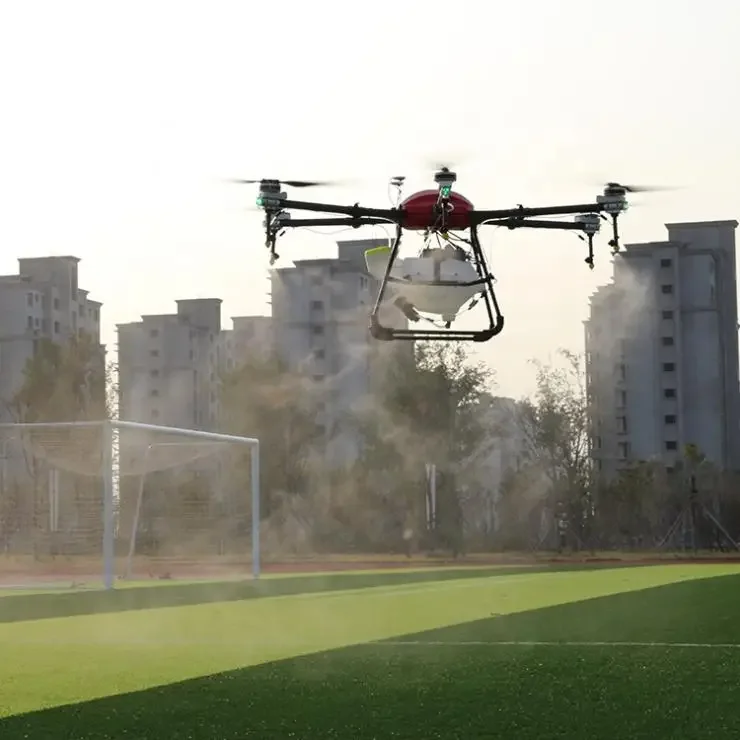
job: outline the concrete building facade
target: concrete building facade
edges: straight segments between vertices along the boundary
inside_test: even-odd
[[[178,300],[175,314],[142,315],[141,321],[118,325],[118,357],[119,417],[127,420],[185,428],[212,430],[216,422],[218,410],[217,352],[221,327],[221,298]]]
[[[61,438],[34,439],[35,446],[27,448],[21,433],[11,428],[0,432],[0,543],[7,552],[70,552],[76,549],[88,551],[100,545],[102,500],[92,477],[74,473],[90,471],[84,462],[89,451],[82,438],[67,439],[60,445]],[[35,355],[42,341],[50,341],[62,346],[85,333],[92,346],[93,373],[105,373],[105,348],[100,341],[101,303],[90,299],[88,291],[79,287],[79,259],[73,256],[48,257],[18,259],[18,274],[0,276],[0,421],[6,423],[23,421],[25,412],[14,407],[13,400],[24,385],[26,367]]]
[[[672,468],[688,444],[696,445],[710,461],[724,469],[740,469],[740,382],[738,378],[738,323],[735,242],[736,221],[667,224],[668,240],[629,245],[615,258],[613,281],[592,295],[590,317],[585,323],[588,395],[589,393],[592,455],[597,469],[610,478],[621,468],[635,462],[653,460]]]
[[[338,242],[338,258],[295,261],[293,267],[275,269],[272,273],[272,311],[276,352],[289,367],[311,374],[320,389],[324,401],[320,419],[326,431],[328,458],[337,464],[350,462],[358,453],[362,443],[353,421],[359,405],[366,400],[371,390],[376,371],[393,352],[414,350],[411,342],[379,343],[369,335],[369,316],[379,288],[378,281],[367,273],[364,255],[367,249],[388,245],[388,239],[359,239]],[[393,308],[383,320],[399,327],[407,327],[407,321],[399,311]]]
[[[260,316],[233,317],[231,329],[222,330],[221,298],[177,300],[177,311],[171,314],[143,315],[140,321],[118,325],[118,359],[119,415],[122,419],[184,428],[216,431],[219,412],[219,389],[222,373],[234,370],[254,353],[266,356],[272,348],[272,322],[270,317]]]
[[[99,348],[103,362],[106,349],[100,344],[100,317],[102,304],[89,298],[89,292],[78,287],[79,258],[71,256],[55,257],[29,258],[18,259],[19,270],[17,275],[0,276],[0,421],[12,421],[7,406],[22,385],[26,364],[32,358],[40,340],[50,340],[61,344],[85,331]]]

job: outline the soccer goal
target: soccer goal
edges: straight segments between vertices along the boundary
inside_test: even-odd
[[[259,446],[258,439],[132,422],[114,421],[0,424],[0,587],[33,588],[66,585],[114,587],[116,580],[171,579],[188,580],[260,577],[260,521]]]

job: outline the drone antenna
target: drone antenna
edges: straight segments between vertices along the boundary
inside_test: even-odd
[[[403,186],[405,182],[405,176],[395,176],[390,179],[389,186],[389,198],[390,196],[390,190],[392,187],[395,191],[395,203],[392,197],[391,202],[394,208],[397,208],[401,202]]]

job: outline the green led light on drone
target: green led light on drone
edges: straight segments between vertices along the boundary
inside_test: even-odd
[[[256,200],[256,205],[260,207],[264,205],[264,199],[262,196],[258,196]]]
[[[451,190],[452,186],[450,185],[445,185],[440,188],[440,192],[443,198],[444,197],[449,197],[451,193]]]

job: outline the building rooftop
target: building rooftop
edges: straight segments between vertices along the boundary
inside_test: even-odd
[[[219,304],[223,302],[221,298],[187,298],[185,299],[176,299],[175,302],[176,304],[185,303],[219,303]]]
[[[19,258],[18,262],[42,262],[54,260],[61,260],[72,261],[78,263],[81,261],[81,258],[71,255],[48,255],[50,256],[36,257],[27,257]]]
[[[697,221],[695,222],[685,222],[667,223],[665,224],[666,228],[698,228],[696,229],[711,227],[717,227],[728,226],[735,229],[738,225],[738,221],[733,219],[734,220]]]

